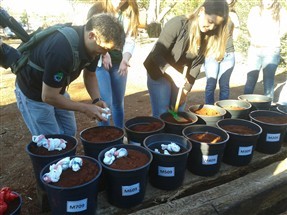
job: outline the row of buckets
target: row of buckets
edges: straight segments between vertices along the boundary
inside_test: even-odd
[[[76,151],[78,144],[77,138],[63,135],[47,135],[46,138],[61,138],[74,143],[74,147],[69,151],[63,154],[51,156],[42,156],[31,153],[30,149],[34,142],[27,145],[26,150],[32,161],[33,166],[38,185],[47,193],[52,214],[94,214],[97,207],[97,195],[99,191],[105,191],[108,202],[113,205],[120,208],[130,208],[141,203],[144,199],[147,182],[149,181],[151,185],[159,189],[166,190],[173,190],[179,188],[183,183],[186,169],[196,175],[207,177],[212,176],[219,172],[222,161],[230,165],[237,166],[242,166],[247,165],[251,162],[254,150],[267,154],[274,154],[280,151],[287,126],[287,122],[279,125],[264,123],[256,120],[256,116],[285,116],[285,114],[278,111],[262,110],[253,110],[248,114],[249,119],[224,118],[216,121],[215,125],[209,125],[206,123],[201,123],[197,124],[197,119],[191,124],[186,124],[168,123],[163,120],[149,116],[140,116],[127,120],[125,124],[125,130],[112,126],[93,127],[85,129],[80,133],[80,138],[83,145],[85,155],[76,155]],[[92,161],[97,167],[98,173],[94,179],[87,183],[78,186],[70,187],[60,187],[44,182],[42,178],[44,173],[49,172],[49,166],[56,163],[64,157],[80,157]],[[113,147],[131,149],[139,151],[148,156],[149,160],[145,165],[138,168],[130,170],[120,170],[114,169],[103,163],[104,154]],[[97,143],[84,139],[83,135],[91,130],[96,130],[103,127],[117,129],[121,131],[121,135],[113,141]],[[170,155],[156,153],[153,149],[158,147],[162,144],[165,144],[173,142],[180,146],[182,150],[178,153]],[[221,140],[216,143],[208,143],[194,140],[190,138],[190,135],[198,133],[211,133],[220,136]],[[147,132],[137,132],[130,129],[131,126],[138,124],[146,124],[159,121],[162,125],[159,129]],[[237,126],[235,125],[245,126],[253,130],[254,134],[240,134],[227,131],[221,128],[225,126]],[[128,144],[123,144],[125,132],[128,140]],[[193,115],[197,116],[189,112],[181,114]]]

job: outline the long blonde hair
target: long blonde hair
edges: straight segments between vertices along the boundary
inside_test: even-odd
[[[122,0],[122,4],[124,7],[122,11],[129,20],[129,22],[128,31],[126,32],[127,36],[129,34],[135,37],[137,36],[139,23],[139,11],[138,6],[136,0]],[[108,13],[117,14],[121,8],[116,8],[112,5],[111,0],[104,0],[106,1],[100,0],[96,0],[95,4],[92,6],[88,12],[87,19],[98,13]],[[127,8],[124,4],[128,4]]]
[[[280,16],[281,4],[277,1],[279,0],[274,0],[274,1],[271,7],[272,15],[272,16],[275,21],[279,21],[280,20]],[[259,8],[260,6],[260,16],[263,10],[264,10],[263,1],[261,0],[260,3]]]
[[[189,47],[188,51],[192,54],[195,55],[202,54],[206,57],[211,55],[212,53],[218,62],[219,61],[223,59],[225,52],[229,31],[228,32],[227,21],[229,20],[224,20],[223,23],[210,33],[206,33],[204,34],[200,31],[198,19],[198,16],[202,7],[202,5],[195,10],[195,12],[187,16],[187,19],[191,21],[190,32]]]

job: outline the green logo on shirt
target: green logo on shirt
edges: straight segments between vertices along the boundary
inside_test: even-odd
[[[60,82],[62,80],[63,76],[63,72],[57,72],[54,76],[54,80],[58,82]]]

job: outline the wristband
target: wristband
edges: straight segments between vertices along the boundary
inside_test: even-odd
[[[103,99],[99,97],[99,98],[94,99],[92,103],[93,104],[95,104],[100,101],[103,101]]]

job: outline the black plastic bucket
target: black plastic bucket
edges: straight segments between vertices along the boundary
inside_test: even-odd
[[[142,146],[144,139],[149,136],[155,134],[164,132],[164,128],[165,124],[162,120],[155,117],[149,116],[137,116],[126,121],[125,124],[125,129],[128,141],[129,144],[140,145]],[[131,128],[135,126],[150,126],[150,129],[145,130],[141,131],[136,131]],[[154,129],[152,128],[154,125]]]
[[[271,106],[272,98],[269,97],[264,95],[256,94],[246,94],[238,96],[239,101],[240,100],[244,100],[249,102],[252,106],[251,111],[258,110],[269,110]]]
[[[36,143],[32,142],[29,143],[26,147],[26,152],[28,153],[31,160],[38,186],[44,189],[44,187],[39,177],[40,172],[43,168],[45,166],[49,163],[55,160],[69,156],[75,155],[78,144],[78,142],[76,138],[71,136],[60,134],[55,134],[53,135],[45,135],[46,138],[56,138],[63,139],[68,142],[70,142],[74,144],[74,147],[70,149],[70,150],[63,153],[52,155],[47,155],[47,156],[35,154],[31,152],[31,146],[33,145],[37,145]]]
[[[173,134],[155,134],[148,137],[144,140],[144,146],[152,153],[153,157],[149,172],[149,181],[154,187],[165,190],[172,190],[176,189],[182,185],[184,179],[186,167],[187,159],[192,147],[191,142],[184,137],[179,135]],[[158,153],[153,150],[157,149],[161,149],[161,144],[166,144],[174,143],[178,145],[181,149],[179,153],[168,155]]]
[[[23,202],[23,200],[20,194],[14,191],[12,191],[12,193],[17,195],[19,197],[13,200],[8,202],[8,207],[4,214],[5,215],[5,214],[14,215],[20,215],[21,213],[21,209]]]
[[[287,121],[281,124],[275,123],[271,123],[273,122],[268,123],[263,120],[258,119],[257,117],[269,117],[270,119],[274,119],[275,117],[275,120],[280,118],[285,120],[286,114],[281,113],[276,111],[260,110],[255,110],[257,111],[253,111],[249,114],[251,121],[252,121],[259,125],[262,129],[262,133],[259,138],[256,147],[256,151],[261,152],[267,154],[274,154],[280,151],[286,132],[287,126]]]
[[[226,110],[218,106],[212,105],[203,104],[200,104],[196,105],[191,105],[188,110],[191,112],[196,114],[198,118],[198,123],[196,124],[203,124],[216,127],[216,122],[219,120],[224,118],[226,114]],[[204,111],[202,110],[207,110],[207,112],[212,113],[216,113],[216,115],[200,114],[196,112],[200,111]]]
[[[108,202],[113,205],[120,208],[130,208],[139,204],[143,201],[145,195],[146,187],[148,179],[148,173],[151,161],[152,161],[152,154],[145,148],[141,146],[129,144],[121,144],[111,147],[107,148],[100,152],[98,159],[101,163],[103,167],[103,171],[106,176],[106,190]],[[124,148],[128,150],[130,149],[138,151],[148,156],[149,161],[144,165],[138,168],[133,169],[129,170],[121,170],[112,168],[105,164],[104,164],[103,160],[106,152],[114,147],[117,149]]]
[[[188,157],[187,168],[190,172],[200,176],[212,176],[219,172],[226,142],[228,141],[229,137],[228,133],[223,130],[216,127],[205,125],[194,125],[185,128],[183,131],[183,136],[190,140],[192,144],[192,149]],[[209,143],[201,142],[188,137],[193,134],[197,134],[198,133],[210,133],[221,137],[223,139],[219,142],[215,143]]]
[[[280,113],[287,114],[287,105],[278,105],[276,108],[276,110],[280,112]],[[287,142],[287,131],[286,129],[285,138],[284,140],[286,144]]]
[[[86,156],[72,156],[69,158],[79,157],[83,159],[87,159],[91,161],[96,165],[98,169],[98,173],[93,179],[88,182],[78,186],[68,187],[61,187],[50,184],[45,182],[42,177],[45,173],[49,172],[50,165],[55,164],[61,159],[52,162],[47,165],[41,170],[40,174],[40,178],[45,188],[46,192],[48,196],[49,203],[51,210],[51,214],[55,215],[64,214],[95,214],[97,207],[98,182],[102,171],[102,167],[100,163],[96,159]]]
[[[94,157],[92,158],[98,159],[98,156],[101,151],[106,148],[115,145],[124,143],[123,142],[124,134],[124,130],[118,127],[114,126],[97,126],[93,127],[87,128],[80,132],[80,139],[83,145],[84,153],[87,156]],[[119,132],[119,136],[116,138],[109,141],[104,141],[96,142],[90,141],[84,138],[86,133],[95,131],[95,135],[97,135],[96,131],[100,132],[104,129],[114,129],[118,131]]]
[[[258,139],[262,131],[261,127],[254,123],[253,122],[241,119],[223,119],[217,122],[218,127],[226,131],[229,135],[229,139],[226,144],[223,157],[223,162],[235,166],[242,166],[246,165],[250,163],[252,159],[254,150]]]
[[[170,133],[180,135],[182,135],[182,130],[186,127],[194,124],[198,121],[198,117],[193,113],[191,112],[179,112],[177,113],[179,117],[184,119],[188,121],[186,122],[177,121],[176,118],[175,120],[171,113],[167,112],[162,114],[161,113],[160,117],[164,122],[165,123],[165,127],[164,129],[166,133]],[[173,120],[168,120],[171,119]]]
[[[227,113],[226,112],[225,118],[240,119],[249,119],[249,114],[251,110],[252,105],[247,101],[241,100],[236,100],[228,99],[226,100],[222,100],[215,102],[215,106],[217,106],[225,109]]]

